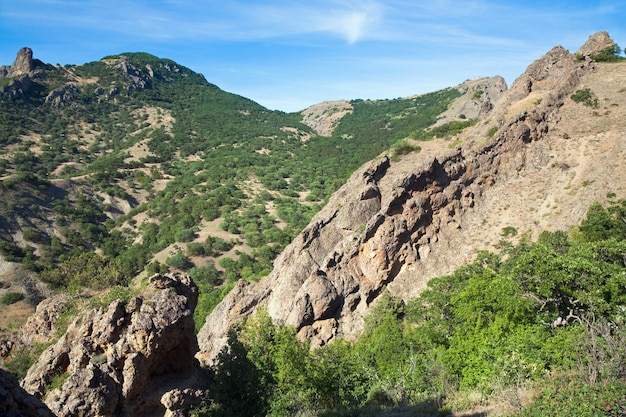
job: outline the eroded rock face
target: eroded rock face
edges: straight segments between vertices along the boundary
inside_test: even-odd
[[[531,65],[497,101],[488,115],[489,121],[477,125],[466,137],[465,145],[455,149],[444,147],[435,155],[410,154],[395,162],[385,157],[367,164],[353,174],[349,181],[333,195],[326,207],[316,215],[305,229],[279,256],[269,277],[255,284],[240,283],[208,317],[198,336],[200,351],[197,358],[210,365],[225,342],[227,330],[261,307],[265,307],[273,318],[296,327],[300,336],[310,339],[313,346],[321,346],[336,337],[354,338],[363,330],[363,318],[384,287],[397,296],[408,299],[419,295],[430,278],[452,272],[457,267],[469,261],[474,254],[463,246],[470,225],[481,221],[481,215],[486,212],[484,200],[498,184],[514,180],[531,164],[548,164],[549,156],[541,146],[536,146],[558,121],[558,110],[578,86],[582,76],[595,70],[592,61],[583,62],[561,47],[556,47]],[[591,53],[601,47],[600,43],[587,48]],[[495,126],[498,132],[487,134],[487,130]]]
[[[185,276],[156,275],[151,278],[148,293],[133,298],[128,302],[117,300],[106,307],[87,311],[83,316],[76,319],[57,343],[46,350],[29,370],[22,384],[27,391],[44,400],[53,412],[60,416],[152,416],[165,415],[169,407],[175,407],[167,393],[175,389],[201,389],[203,379],[194,356],[198,349],[194,333],[193,312],[197,302],[197,288],[190,278]],[[53,379],[60,388],[50,389]],[[169,400],[167,408],[162,402],[164,395]]]
[[[17,99],[25,97],[28,92],[33,86],[33,82],[28,75],[24,75],[24,76],[11,80],[7,86],[0,88],[0,95],[9,94],[13,98]]]
[[[127,56],[122,56],[120,61],[119,67],[129,83],[127,87],[128,91],[136,90],[140,91],[151,87],[151,79],[154,75],[151,66],[148,70],[149,75],[145,74],[139,69],[132,65],[129,60]]]
[[[53,90],[47,95],[45,99],[46,103],[50,103],[57,107],[65,105],[73,101],[80,93],[80,89],[76,85],[71,83],[67,83]]]
[[[349,101],[337,100],[339,101],[329,101],[320,103],[309,107],[302,111],[303,117],[302,122],[313,129],[317,134],[324,136],[330,136],[339,122],[345,115],[349,114],[353,111],[352,106]]]

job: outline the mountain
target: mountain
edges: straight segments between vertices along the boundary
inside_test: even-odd
[[[220,351],[237,356],[231,330],[258,312],[290,327],[314,347],[333,346],[338,339],[356,341],[366,329],[366,317],[390,295],[406,302],[419,296],[430,281],[474,260],[479,251],[501,245],[504,238],[514,243],[534,240],[543,231],[565,230],[580,223],[592,202],[610,203],[623,196],[625,180],[620,168],[625,153],[622,126],[626,66],[599,59],[616,44],[601,31],[573,54],[558,46],[536,61],[509,88],[501,77],[478,79],[432,93],[392,100],[358,100],[321,103],[294,114],[270,111],[249,100],[220,90],[192,71],[172,61],[143,53],[125,53],[82,65],[54,66],[34,59],[31,49],[22,48],[12,66],[0,67],[0,179],[3,198],[0,203],[1,356],[6,367],[23,378],[20,384],[58,415],[182,415],[191,404],[201,408],[208,383],[219,375]],[[25,403],[45,414],[40,402],[19,397],[9,404]],[[0,395],[24,395],[15,386]]]
[[[44,346],[57,341],[75,316],[82,317],[85,302],[111,289],[145,287],[153,274],[185,271],[200,287],[194,315],[196,328],[200,329],[206,315],[239,280],[254,281],[270,273],[274,259],[357,167],[390,148],[397,155],[417,150],[419,141],[451,134],[475,123],[481,111],[490,107],[492,98],[482,90],[504,83],[501,78],[469,81],[462,85],[423,95],[391,100],[354,100],[340,104],[345,109],[330,128],[322,129],[311,122],[312,109],[293,114],[271,111],[247,99],[223,91],[194,72],[174,62],[144,53],[124,53],[81,65],[52,66],[34,58],[32,49],[22,48],[12,65],[0,67],[0,185],[3,197],[0,201],[0,239],[2,298],[0,325],[0,352],[7,365],[22,377]],[[56,361],[40,376],[45,386],[60,370]],[[463,113],[444,116],[453,102],[463,102]],[[103,346],[88,354],[99,356]]]

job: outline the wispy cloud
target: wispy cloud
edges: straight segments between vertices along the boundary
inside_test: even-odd
[[[369,28],[381,18],[382,5],[375,1],[352,2],[333,0],[321,0],[304,3],[288,1],[252,1],[238,0],[226,2],[177,0],[150,2],[138,0],[111,0],[104,2],[89,0],[82,1],[68,0],[25,0],[19,5],[0,8],[0,14],[9,19],[28,19],[34,24],[53,27],[60,25],[66,27],[90,28],[95,31],[132,34],[141,39],[196,39],[201,38],[228,41],[248,41],[311,34],[325,34],[344,40],[353,45],[367,35]]]

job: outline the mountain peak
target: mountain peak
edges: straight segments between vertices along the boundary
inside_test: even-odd
[[[33,52],[31,48],[25,47],[19,50],[15,60],[11,67],[11,71],[13,76],[30,73],[34,69],[33,56]]]
[[[611,47],[615,45],[615,43],[606,31],[600,31],[590,36],[586,43],[577,51],[576,55],[584,57],[590,57],[596,55],[608,47]]]
[[[32,49],[27,47],[22,47],[18,52],[16,58],[14,62],[11,66],[0,66],[0,78],[7,77],[15,77],[21,75],[27,75],[34,70],[35,66],[33,59],[33,53]]]

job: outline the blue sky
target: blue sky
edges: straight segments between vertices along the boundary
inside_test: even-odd
[[[467,79],[501,74],[510,85],[530,63],[558,44],[574,53],[594,32],[605,29],[620,46],[626,46],[626,1],[560,0],[545,1],[359,0],[98,0],[0,0],[0,64],[11,65],[20,47],[32,47],[35,57],[47,63],[80,64],[123,52],[147,52],[162,58],[168,58],[205,75],[208,80],[223,89],[249,98],[271,109],[295,111],[325,100],[394,98],[433,91],[458,84]]]

